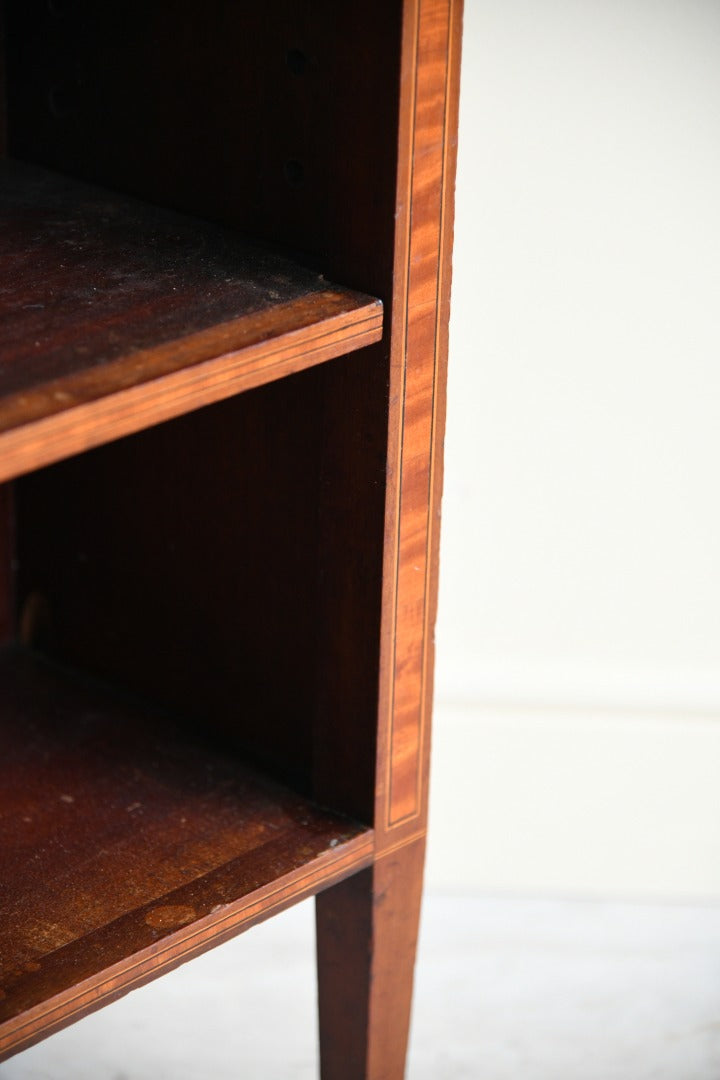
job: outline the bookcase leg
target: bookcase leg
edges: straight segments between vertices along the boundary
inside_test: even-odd
[[[388,854],[379,856],[372,867],[321,893],[316,900],[321,1073],[322,1080],[400,1080],[404,1077],[420,906],[425,842],[422,838]]]

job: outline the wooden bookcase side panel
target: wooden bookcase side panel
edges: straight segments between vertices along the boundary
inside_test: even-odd
[[[437,572],[448,321],[462,6],[460,0],[419,0],[406,6],[404,79],[401,98],[399,204],[404,211],[396,239],[397,281],[394,310],[402,312],[393,330],[392,355],[390,469],[396,481],[388,494],[379,743],[376,823],[379,849],[406,842],[426,828],[432,686],[433,636],[437,591]]]

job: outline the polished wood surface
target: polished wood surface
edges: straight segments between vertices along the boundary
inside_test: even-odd
[[[405,1065],[422,886],[424,840],[420,839],[393,852],[376,858],[371,868],[322,893],[316,900],[320,1030],[322,1080],[402,1080]]]
[[[375,799],[376,853],[372,868],[321,895],[317,901],[322,1080],[400,1080],[404,1075],[421,892],[427,814],[434,620],[435,616],[450,273],[462,7],[453,0],[420,0],[404,4],[394,288],[391,309],[391,374],[381,648],[380,699]]]
[[[266,898],[257,892],[273,886],[273,906],[367,862],[371,835],[350,820],[322,811],[288,790],[254,772],[191,729],[134,700],[127,699],[17,648],[0,652],[0,881],[0,1049],[22,1043],[42,1024],[74,1012],[78,984],[92,981],[97,996],[115,992],[127,980],[109,975],[109,969],[131,958],[127,981],[135,981],[135,968],[161,968],[174,959],[177,932],[206,944],[252,916],[252,903]]]
[[[0,165],[0,256],[3,268],[0,313],[0,481],[21,472],[368,344],[381,335],[382,305],[363,295],[329,286],[321,276],[275,254],[242,242],[235,234],[31,167],[8,162]]]
[[[462,6],[455,0],[419,0],[405,4],[397,202],[402,209],[396,237],[396,266],[392,347],[391,414],[388,456],[395,481],[388,493],[383,619],[383,647],[376,820],[379,845],[391,847],[424,833],[426,827],[430,712],[432,700],[433,634],[435,616],[444,423],[450,276]]]

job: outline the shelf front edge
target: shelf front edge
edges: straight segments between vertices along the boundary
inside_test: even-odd
[[[295,903],[319,892],[371,864],[374,851],[374,833],[369,830],[319,856],[310,863],[293,871],[167,936],[150,946],[0,1025],[0,1062],[152,979]]]
[[[383,303],[357,294],[330,290],[294,301],[251,319],[235,320],[149,350],[136,352],[94,370],[86,371],[4,399],[0,406],[0,483],[67,457],[356,350],[379,341],[382,335]]]

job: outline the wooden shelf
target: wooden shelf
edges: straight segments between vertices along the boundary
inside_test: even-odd
[[[378,300],[335,286],[284,257],[245,242],[234,233],[27,165],[4,161],[0,165],[0,481],[134,431],[377,341],[382,334],[382,305]]]
[[[261,918],[369,863],[372,856],[372,831],[322,810],[205,744],[200,735],[180,729],[166,716],[65,671],[19,648],[0,651],[0,977],[0,1056],[26,1045],[103,999],[109,999]]]

